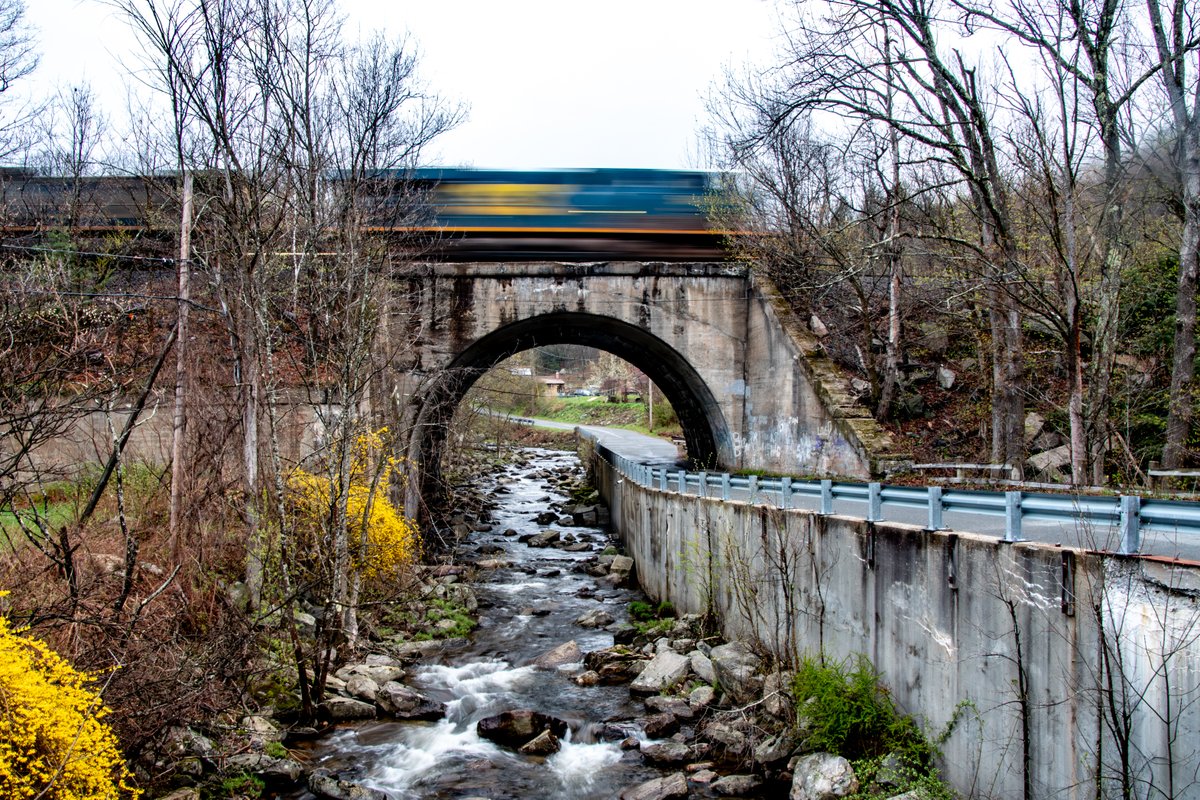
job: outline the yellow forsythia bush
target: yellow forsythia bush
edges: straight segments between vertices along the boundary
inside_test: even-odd
[[[0,615],[0,796],[6,800],[107,800],[138,797],[140,792],[131,786],[131,776],[119,750],[116,737],[103,719],[108,712],[96,691],[90,687],[95,677],[79,672],[40,640],[14,630],[9,620]]]
[[[379,468],[373,494],[371,484],[376,474],[371,468],[374,454],[382,451],[385,429],[357,437],[351,456],[347,508],[347,528],[353,568],[368,580],[383,578],[394,574],[399,568],[416,560],[420,553],[420,540],[415,522],[405,517],[389,500],[388,493],[392,477],[402,475],[396,458],[385,457]],[[289,478],[291,500],[300,519],[319,529],[331,517],[332,489],[330,478],[296,469]],[[365,543],[362,536],[364,517],[366,518]]]

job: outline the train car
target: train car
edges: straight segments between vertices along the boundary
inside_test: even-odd
[[[562,260],[635,259],[687,261],[724,259],[721,233],[711,228],[706,210],[712,199],[711,175],[701,172],[630,169],[587,169],[540,171],[509,171],[462,169],[419,169],[395,177],[405,183],[419,210],[391,228],[428,234],[430,257],[451,260],[528,260],[544,258]]]
[[[711,226],[706,211],[714,201],[713,176],[705,172],[634,169],[588,169],[525,171],[426,168],[376,173],[358,199],[363,205],[367,231],[388,237],[392,245],[419,259],[459,261],[602,260],[709,261],[726,258],[723,235]],[[34,235],[56,227],[96,233],[117,230],[174,233],[178,221],[171,190],[172,177],[109,176],[72,179],[17,170],[0,171],[0,226],[7,235]],[[204,181],[198,180],[197,192],[203,193]]]

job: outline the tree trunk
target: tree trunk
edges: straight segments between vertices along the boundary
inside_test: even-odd
[[[1191,428],[1195,403],[1194,388],[1196,305],[1197,276],[1200,271],[1200,123],[1198,119],[1187,134],[1183,194],[1185,216],[1180,247],[1179,279],[1177,291],[1175,332],[1166,439],[1163,455],[1163,468],[1174,469],[1183,465],[1188,456],[1187,442]]]
[[[1180,1],[1170,5],[1171,18],[1165,26],[1159,0],[1147,0],[1165,90],[1169,100],[1175,129],[1179,138],[1175,151],[1184,214],[1179,253],[1179,275],[1177,291],[1175,332],[1166,438],[1163,454],[1163,467],[1173,469],[1182,466],[1188,457],[1187,444],[1194,414],[1194,379],[1196,348],[1195,336],[1197,279],[1200,272],[1200,86],[1195,87],[1189,109],[1187,65],[1194,54],[1194,44],[1184,41],[1182,31],[1189,30],[1185,16],[1188,5]]]
[[[184,450],[186,427],[186,395],[189,351],[187,326],[190,296],[190,246],[192,215],[192,197],[193,177],[190,172],[184,174],[182,194],[182,214],[180,238],[180,254],[178,268],[178,304],[176,334],[176,369],[172,442],[172,470],[169,517],[169,549],[173,561],[177,564],[181,562],[183,547],[180,516],[185,469]]]

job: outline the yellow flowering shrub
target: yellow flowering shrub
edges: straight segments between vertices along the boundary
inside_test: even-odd
[[[389,456],[376,460],[375,454],[382,450],[384,429],[357,437],[350,458],[346,522],[352,567],[368,580],[385,578],[420,557],[420,541],[417,526],[390,502],[388,494],[392,479],[402,476],[398,460]],[[290,498],[300,520],[318,529],[332,519],[333,485],[329,477],[296,469],[289,478]],[[362,535],[365,517],[365,540]]]
[[[39,640],[14,630],[7,619],[0,615],[0,797],[10,800],[113,800],[138,797],[140,792],[131,786],[131,776],[119,750],[116,737],[103,719],[108,712],[96,691],[90,687],[95,677],[78,671]]]

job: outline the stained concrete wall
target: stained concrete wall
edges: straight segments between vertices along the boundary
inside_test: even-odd
[[[43,483],[76,478],[84,471],[103,465],[111,455],[114,430],[119,434],[124,428],[131,412],[131,402],[118,403],[108,412],[98,410],[83,414],[66,425],[62,433],[32,451],[23,465],[18,477]],[[298,393],[278,397],[279,441],[284,466],[294,466],[313,454],[320,444],[324,431],[317,408]],[[141,464],[161,469],[170,463],[173,429],[171,407],[161,403],[145,408],[133,429],[123,452],[125,464]],[[197,446],[213,453],[227,451],[228,465],[232,468],[241,463],[240,432],[235,440],[218,442],[200,441]],[[203,439],[206,434],[197,431],[201,421],[192,419],[192,432]],[[219,435],[228,436],[230,431],[223,429]],[[327,407],[330,411],[338,409],[335,405]]]
[[[1197,797],[1200,737],[1200,611],[1195,594],[1196,569],[1176,567],[1156,577],[1147,563],[1030,543],[1012,544],[964,533],[930,532],[914,527],[690,497],[644,488],[617,475],[604,459],[591,458],[597,481],[613,512],[613,523],[636,562],[640,583],[654,599],[668,599],[683,611],[715,614],[726,636],[755,641],[787,662],[818,651],[835,660],[868,655],[901,708],[916,717],[931,737],[944,735],[942,773],[964,796],[1013,799],[1025,796],[1025,776],[1034,798],[1089,798],[1120,795],[1123,778],[1139,797]]]

